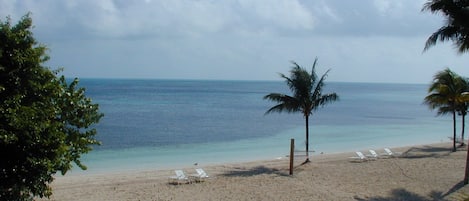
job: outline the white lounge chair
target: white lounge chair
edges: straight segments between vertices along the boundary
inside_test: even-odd
[[[376,151],[371,149],[369,150],[370,154],[371,155],[367,155],[369,158],[374,159],[378,159],[379,157],[379,156],[376,152]]]
[[[358,151],[356,152],[355,152],[357,156],[353,157],[349,157],[350,159],[354,159],[353,160],[362,162],[363,161],[367,161],[368,159],[362,152]]]
[[[195,181],[198,182],[204,181],[205,179],[209,178],[208,174],[201,168],[196,168],[198,169],[195,169],[197,173],[197,174],[191,176],[193,176]]]
[[[183,170],[176,170],[174,171],[176,175],[177,176],[170,176],[169,178],[169,182],[175,184],[188,183],[192,182],[191,181],[185,174]]]
[[[388,148],[384,148],[384,150],[388,156],[392,157],[396,157],[400,155],[402,154],[398,152],[394,152],[392,151]]]

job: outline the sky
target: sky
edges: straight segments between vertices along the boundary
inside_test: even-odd
[[[48,47],[51,59],[45,64],[54,70],[63,66],[66,77],[95,78],[179,79],[238,80],[281,80],[278,73],[288,74],[293,61],[310,70],[315,58],[318,58],[317,73],[322,74],[330,69],[327,81],[346,82],[430,83],[435,73],[448,67],[460,75],[469,77],[469,53],[459,55],[451,41],[439,43],[423,53],[423,48],[428,37],[444,24],[444,16],[421,11],[426,0],[367,0],[353,1],[331,0],[120,0],[0,0],[0,19],[4,22],[9,15],[14,25],[26,12],[31,12],[34,26],[33,33],[37,40]]]

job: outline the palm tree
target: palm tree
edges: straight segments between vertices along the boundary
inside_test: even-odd
[[[438,40],[442,42],[446,41],[451,40],[458,49],[458,53],[463,53],[469,50],[469,0],[429,0],[423,5],[422,11],[429,11],[433,13],[439,13],[443,14],[446,19],[446,24],[440,28],[429,37],[426,42],[425,46],[424,51],[435,45]]]
[[[421,11],[429,11],[433,13],[437,13],[441,12],[446,18],[446,25],[443,26],[431,35],[427,40],[425,46],[424,51],[428,50],[430,47],[435,45],[438,40],[442,41],[452,40],[454,44],[458,49],[458,53],[463,53],[469,50],[469,19],[469,0],[429,0],[424,5]],[[468,147],[467,152],[465,174],[464,180],[464,184],[469,184],[469,149]],[[464,125],[466,110],[462,113],[463,117],[462,138],[464,134]],[[455,144],[453,141],[453,149],[455,149]],[[467,100],[467,92],[465,95]],[[455,121],[454,126],[455,128]]]
[[[315,71],[318,59],[316,58],[313,64],[311,74],[305,69],[293,61],[293,66],[290,72],[290,78],[283,74],[279,75],[285,79],[286,83],[293,94],[292,96],[279,93],[271,93],[263,97],[278,104],[267,110],[265,114],[268,114],[272,112],[281,112],[285,111],[289,113],[300,112],[302,113],[305,119],[306,127],[306,159],[305,163],[309,161],[309,116],[313,114],[313,111],[317,110],[319,106],[323,106],[334,101],[338,100],[338,95],[335,93],[323,94],[322,90],[325,84],[324,82],[329,70],[319,78]]]
[[[460,107],[458,109],[458,114],[462,117],[461,124],[462,122],[461,129],[461,141],[460,145],[463,146],[464,146],[464,142],[465,126],[465,116],[467,115],[468,105],[465,101],[464,103],[461,103]]]
[[[425,103],[432,109],[438,108],[438,115],[443,115],[451,113],[453,118],[453,152],[457,151],[456,150],[456,112],[460,109],[460,105],[465,102],[463,92],[465,92],[466,86],[463,78],[462,78],[448,68],[435,74],[433,82],[428,89],[429,95],[425,97]]]
[[[465,110],[463,116],[463,126],[462,139],[464,139],[464,126],[465,122],[464,118],[466,113],[467,115],[467,110],[469,99],[469,91],[468,93],[467,91],[462,93],[462,97],[465,103],[464,104],[466,108],[464,108]],[[468,184],[469,182],[469,147],[467,150],[466,156],[466,160],[465,175],[463,181],[464,185]],[[467,88],[468,87],[469,81],[468,83],[466,79],[466,86]]]
[[[461,87],[463,87],[462,91],[463,91],[461,95],[462,95],[462,100],[459,105],[458,110],[458,114],[462,117],[461,126],[461,144],[459,145],[463,146],[464,144],[465,126],[465,118],[467,114],[469,105],[468,103],[468,99],[469,85],[467,78],[460,78],[461,80]]]

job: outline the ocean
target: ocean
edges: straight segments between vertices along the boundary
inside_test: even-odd
[[[297,150],[305,150],[305,122],[301,114],[275,113],[265,115],[266,111],[276,103],[262,99],[267,94],[274,92],[291,94],[283,81],[213,81],[191,80],[143,80],[121,79],[81,79],[80,86],[86,88],[86,95],[100,105],[100,111],[105,114],[100,123],[96,125],[98,132],[97,138],[103,144],[82,157],[82,161],[88,168],[87,172],[131,171],[179,168],[190,167],[196,163],[200,166],[227,163],[274,159],[285,156],[289,153],[290,139],[295,139]],[[431,111],[423,102],[428,85],[420,84],[392,84],[328,82],[322,93],[336,92],[341,99],[314,112],[310,119],[310,149],[315,151],[312,156],[323,153],[333,153],[432,143],[446,142],[452,134],[452,121],[450,116],[437,117],[435,111]],[[71,174],[79,174],[85,172],[74,168]]]

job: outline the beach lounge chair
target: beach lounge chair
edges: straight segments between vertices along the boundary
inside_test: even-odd
[[[198,169],[195,169],[197,173],[197,174],[192,175],[192,176],[196,182],[200,182],[205,181],[205,179],[209,178],[208,174],[201,168],[196,168]]]
[[[358,151],[356,152],[355,152],[357,156],[351,157],[348,158],[355,160],[354,161],[364,162],[362,161],[367,161],[368,159],[362,152]]]
[[[370,154],[371,155],[367,155],[369,158],[374,159],[378,159],[379,157],[379,156],[376,152],[376,151],[371,149],[369,150]]]
[[[384,150],[388,156],[392,157],[396,157],[400,155],[402,154],[398,152],[394,152],[392,151],[388,148],[384,148]]]
[[[169,179],[169,183],[176,184],[186,183],[190,183],[191,181],[185,174],[183,170],[176,170],[174,171],[176,175],[174,176],[170,176]]]

